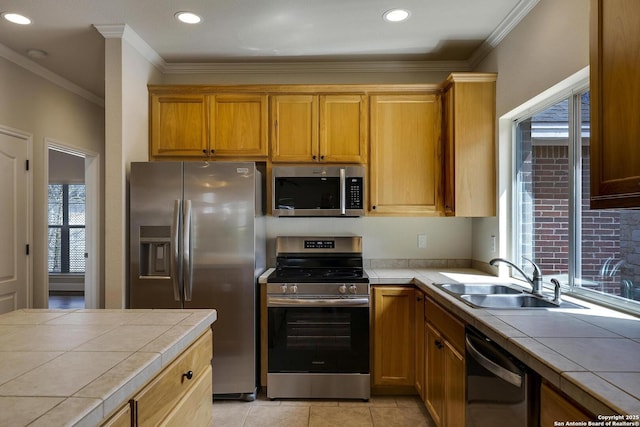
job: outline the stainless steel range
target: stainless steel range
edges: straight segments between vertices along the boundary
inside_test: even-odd
[[[363,268],[362,249],[362,238],[358,236],[338,236],[334,237],[277,237],[276,242],[276,270],[267,277],[268,347],[267,397],[272,398],[339,398],[370,399],[369,340],[369,280]]]

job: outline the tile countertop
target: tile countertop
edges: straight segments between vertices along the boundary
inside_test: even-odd
[[[468,324],[472,325],[499,344],[569,396],[597,415],[619,414],[640,415],[640,318],[635,317],[565,296],[564,300],[577,302],[590,309],[518,310],[479,309],[470,307],[432,285],[433,283],[456,282],[491,282],[513,283],[517,281],[498,278],[473,269],[367,269],[371,284],[413,284]]]
[[[23,426],[96,426],[116,409],[124,404],[134,392],[149,381],[217,320],[216,310],[59,310],[23,309],[0,315],[0,425]]]

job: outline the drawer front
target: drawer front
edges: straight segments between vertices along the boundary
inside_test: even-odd
[[[464,324],[459,321],[448,313],[431,299],[425,298],[425,316],[428,322],[431,322],[445,337],[461,354],[464,354],[465,345],[464,344],[464,337],[465,331]]]
[[[190,347],[181,354],[141,391],[135,398],[137,421],[139,426],[151,425],[155,426],[165,417],[203,376],[207,376],[207,380],[211,383],[212,335],[210,328]],[[190,371],[194,374],[189,380],[186,375]]]
[[[211,367],[209,366],[205,374],[200,376],[183,398],[174,409],[161,424],[161,426],[180,427],[187,425],[191,427],[211,427],[213,405],[212,407],[212,392]]]

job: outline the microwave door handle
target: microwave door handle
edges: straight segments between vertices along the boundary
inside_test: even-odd
[[[346,215],[346,172],[344,168],[340,168],[340,214],[342,215]]]

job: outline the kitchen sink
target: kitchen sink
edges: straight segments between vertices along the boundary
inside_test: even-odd
[[[521,293],[522,294],[484,295],[474,295],[464,294],[459,296],[460,299],[473,306],[482,308],[499,309],[521,309],[544,308],[548,309],[559,308],[586,308],[582,306],[571,302],[563,301],[558,305],[549,300],[529,294]]]
[[[534,295],[519,288],[507,284],[485,283],[436,283],[435,286],[443,290],[457,299],[475,308],[498,309],[556,309],[560,308],[581,309],[587,308],[581,305],[566,301],[562,301],[559,305],[548,299]]]
[[[466,284],[460,283],[448,283],[446,284],[442,284],[436,285],[453,294],[479,295],[500,294],[521,294],[523,291],[506,285],[481,283]]]

